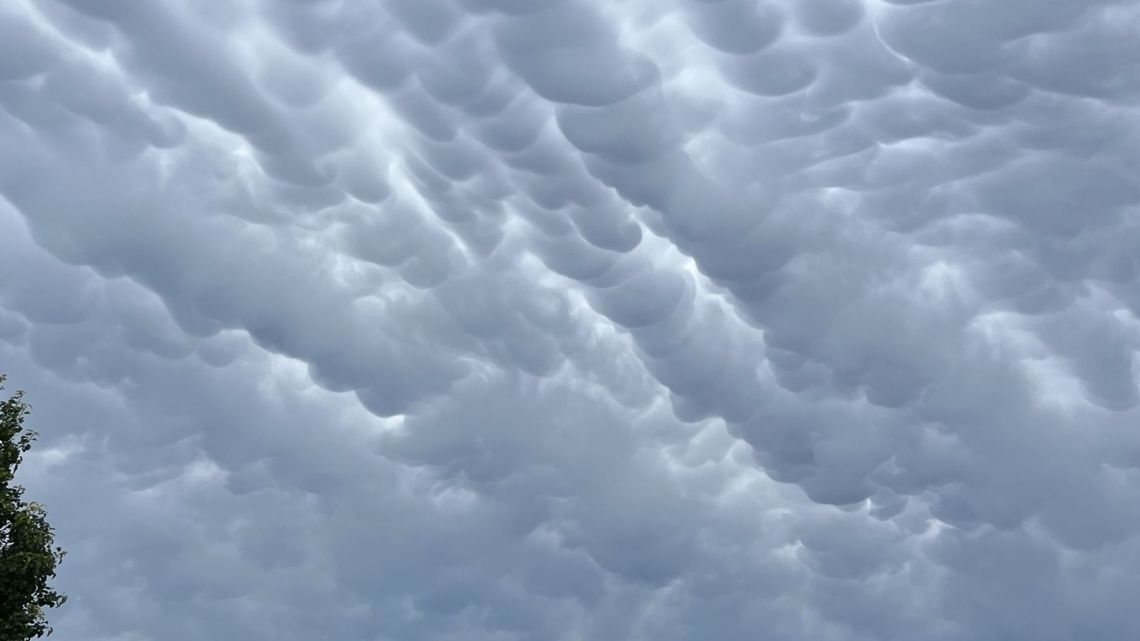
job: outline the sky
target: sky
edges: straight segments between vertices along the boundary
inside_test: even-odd
[[[67,555],[55,584],[72,599],[51,617],[58,641],[1007,641],[1136,640],[1140,564],[1140,2],[1127,0],[7,0],[0,3],[0,371],[28,395],[40,439],[20,472],[29,497],[45,504]]]

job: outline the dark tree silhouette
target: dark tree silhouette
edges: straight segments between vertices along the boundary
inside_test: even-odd
[[[51,634],[44,610],[64,604],[66,597],[48,586],[48,581],[55,577],[56,568],[65,553],[54,544],[53,529],[47,521],[43,505],[23,500],[24,488],[14,483],[16,470],[35,439],[36,433],[23,427],[23,422],[31,409],[23,399],[23,393],[19,392],[0,403],[0,638],[4,641],[25,641]],[[4,389],[4,376],[0,374],[0,390]]]

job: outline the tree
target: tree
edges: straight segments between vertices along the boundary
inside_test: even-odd
[[[67,598],[47,585],[49,580],[55,577],[57,567],[65,552],[54,544],[53,529],[46,519],[46,512],[41,504],[23,501],[24,488],[13,483],[16,470],[35,439],[36,433],[23,427],[23,423],[31,408],[23,401],[23,392],[17,391],[15,395],[0,403],[0,641],[25,641],[51,634],[51,629],[47,624],[45,609],[61,606]],[[4,389],[4,376],[0,374],[0,390]]]

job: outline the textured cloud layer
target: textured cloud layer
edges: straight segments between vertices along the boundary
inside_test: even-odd
[[[73,599],[56,621],[58,638],[109,641],[220,639],[763,639],[989,641],[1135,638],[1128,597],[1140,592],[1140,181],[1140,6],[1128,0],[418,0],[269,2],[16,0],[0,5],[0,368],[31,395],[44,442],[28,464],[28,484],[49,506],[69,555],[60,582]]]

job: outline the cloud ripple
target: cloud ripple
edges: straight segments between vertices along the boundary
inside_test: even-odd
[[[945,640],[1133,638],[1126,597],[1140,590],[1140,402],[1135,355],[1140,343],[1140,242],[1138,6],[1124,0],[1003,1],[855,0],[455,0],[172,2],[17,1],[0,8],[0,365],[31,396],[44,442],[28,463],[29,485],[50,506],[70,555],[60,581],[74,599],[56,624],[61,639],[699,639]]]

